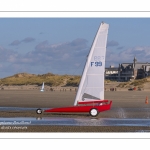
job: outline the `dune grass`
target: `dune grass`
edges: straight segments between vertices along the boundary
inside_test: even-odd
[[[16,74],[12,76],[4,78],[3,77],[0,81],[0,85],[41,85],[44,81],[45,85],[54,86],[78,86],[80,80],[80,76],[64,75],[57,75],[49,73],[41,75],[30,74],[24,73],[19,73],[21,74]]]
[[[149,77],[147,78],[141,79],[137,79],[132,81],[124,82],[119,84],[118,87],[125,88],[134,87],[138,86],[139,87],[143,87],[145,83],[150,82],[150,78]]]
[[[24,73],[18,73],[20,74],[15,74],[15,75],[0,79],[0,83],[1,87],[3,85],[36,85],[41,86],[44,81],[45,85],[52,86],[78,86],[81,78],[81,76],[73,75],[60,75],[49,73],[40,75]],[[120,83],[117,87],[124,88],[134,87],[137,86],[142,87],[145,83],[150,82],[150,77],[146,77],[148,78],[141,79],[137,79],[132,81],[124,82]],[[105,84],[110,83],[115,81],[105,80]]]

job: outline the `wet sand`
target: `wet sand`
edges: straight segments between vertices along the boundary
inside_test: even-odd
[[[76,92],[74,91],[60,91],[47,91],[41,92],[37,90],[0,90],[0,107],[24,107],[39,108],[37,107],[45,108],[60,107],[67,106],[71,106],[73,105],[76,94]],[[129,108],[136,107],[136,108],[143,107],[149,107],[150,105],[150,104],[145,105],[145,101],[146,95],[149,99],[150,97],[150,91],[106,91],[105,94],[105,99],[111,100],[113,101],[112,108],[119,107],[131,107]]]
[[[0,93],[0,107],[18,107],[45,108],[59,107],[68,106],[72,106],[74,102],[74,99],[76,95],[76,91],[49,91],[41,92],[38,90],[1,90]],[[145,104],[146,95],[149,99],[150,95],[150,91],[116,91],[112,92],[110,91],[106,91],[105,94],[105,99],[111,100],[113,101],[111,110],[100,113],[97,117],[100,118],[107,118],[120,117],[120,115],[113,114],[114,110],[118,109],[122,110],[124,108],[129,108],[128,116],[135,118],[142,118],[145,114],[144,112],[134,111],[135,108],[149,108],[150,104]],[[133,132],[145,130],[149,131],[150,127],[129,127],[123,126],[113,127],[115,126],[105,127],[100,126],[98,127],[92,127],[70,126],[27,126],[26,129],[21,128],[12,130],[5,128],[3,130],[1,125],[0,127],[0,132]],[[36,113],[36,112],[32,110],[26,111],[19,111],[15,110],[17,111],[1,111],[0,116],[1,117],[39,117]],[[80,117],[90,117],[89,114],[55,114],[45,113],[41,115],[40,116],[40,117],[46,116],[60,117],[70,117],[75,118]],[[133,112],[132,110],[133,107]]]
[[[150,127],[140,127],[134,126],[136,127],[126,126],[108,126],[92,126],[94,127],[88,126],[13,126],[12,128],[12,125],[10,130],[10,126],[0,126],[0,132],[31,132],[31,133],[36,132],[58,132],[64,132],[71,133],[69,132],[78,133],[99,133],[121,133],[126,132],[130,133],[141,132],[150,132]]]

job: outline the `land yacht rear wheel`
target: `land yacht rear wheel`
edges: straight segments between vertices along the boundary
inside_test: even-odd
[[[42,111],[39,107],[36,111],[37,114],[42,114]]]
[[[89,113],[92,117],[96,117],[99,113],[97,109],[96,108],[92,108]]]

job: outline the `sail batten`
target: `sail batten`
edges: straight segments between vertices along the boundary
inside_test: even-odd
[[[109,25],[105,23],[101,23],[97,33],[90,51],[85,66],[81,79],[78,90],[75,100],[74,105],[77,105],[77,102],[81,101],[85,101],[90,100],[94,98],[95,99],[103,100],[104,98],[104,80],[105,62],[106,49],[107,37]],[[86,95],[86,98],[83,97]]]

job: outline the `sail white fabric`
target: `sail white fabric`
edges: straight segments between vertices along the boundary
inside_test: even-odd
[[[43,82],[41,90],[42,92],[44,89],[44,82]]]
[[[99,100],[103,100],[104,98],[104,80],[105,62],[106,48],[108,31],[109,25],[105,23],[101,23],[96,36],[94,40],[93,44],[89,53],[81,79],[78,90],[75,100],[74,105],[78,105],[77,104],[78,101]]]

